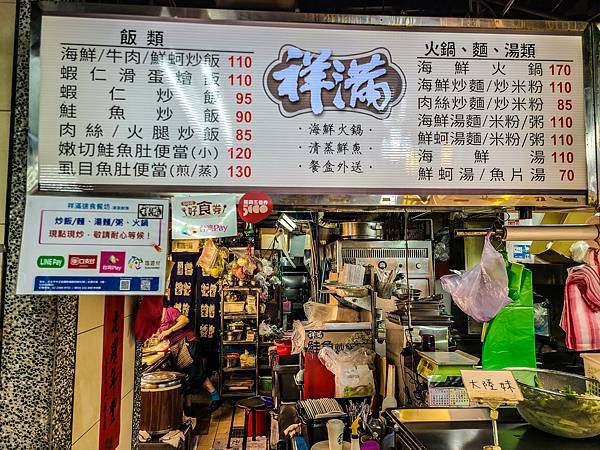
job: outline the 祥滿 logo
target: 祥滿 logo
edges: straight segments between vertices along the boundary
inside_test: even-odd
[[[401,101],[406,90],[406,79],[401,69],[392,62],[390,52],[384,48],[378,48],[365,53],[350,55],[333,55],[331,49],[323,49],[319,52],[312,52],[287,44],[280,49],[279,58],[271,63],[265,72],[263,79],[264,89],[271,100],[278,104],[281,114],[289,118],[304,113],[319,115],[328,110],[365,113],[377,118],[383,119],[389,116],[392,108]]]

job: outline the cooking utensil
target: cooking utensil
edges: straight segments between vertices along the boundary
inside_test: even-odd
[[[142,382],[148,384],[159,384],[169,382],[177,379],[179,374],[177,372],[169,371],[159,371],[157,372],[153,372],[142,375]]]
[[[386,396],[382,403],[382,411],[385,411],[386,409],[397,408],[397,401],[395,397],[395,366],[390,364],[387,368],[387,383]]]
[[[340,224],[341,230],[340,237],[343,239],[368,240],[383,240],[383,228],[381,222],[343,222]]]
[[[519,413],[530,425],[543,431],[554,435],[569,438],[587,438],[600,435],[600,380],[562,372],[542,369],[520,368],[510,368],[512,373],[520,388],[524,398],[517,406]]]
[[[224,357],[226,361],[226,368],[233,368],[238,366],[240,361],[240,354],[238,353],[229,353],[224,355]]]

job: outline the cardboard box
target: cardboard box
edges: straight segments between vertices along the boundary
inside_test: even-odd
[[[332,321],[337,322],[358,322],[360,314],[359,311],[354,310],[350,308],[339,305],[333,307]]]
[[[364,329],[350,330],[352,329],[334,330],[305,329],[304,350],[308,352],[317,352],[324,346],[332,347],[335,351],[348,350],[359,346],[371,348],[373,340],[371,330],[362,328]]]

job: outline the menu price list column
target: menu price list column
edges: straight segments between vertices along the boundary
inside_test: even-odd
[[[169,48],[164,32],[160,30],[147,30],[145,35],[134,29],[122,29],[119,34],[119,45],[75,43],[60,43],[59,52],[58,125],[55,136],[59,159],[55,175],[62,179],[110,178],[117,183],[128,178],[157,181],[169,179],[180,185],[194,178],[217,179],[248,179],[252,177],[254,98],[253,88],[256,81],[251,72],[253,61],[252,52],[218,50]],[[224,105],[236,105],[231,117],[223,117],[230,112]]]
[[[253,131],[252,127],[253,117],[253,105],[254,99],[252,89],[253,85],[256,81],[251,72],[254,57],[250,54],[232,54],[227,57],[228,64],[232,71],[228,76],[229,85],[233,90],[233,100],[236,107],[234,115],[235,122],[234,145],[226,149],[230,161],[227,167],[227,174],[229,178],[246,179],[252,179],[252,163],[253,150],[252,145]]]
[[[577,163],[573,149],[576,139],[571,131],[574,125],[573,110],[577,108],[572,81],[572,60],[559,60],[536,59],[536,45],[528,42],[506,42],[501,45],[485,42],[474,42],[469,46],[449,41],[425,43],[423,54],[417,57],[418,82],[417,87],[417,155],[419,166],[416,175],[418,181],[481,183],[493,188],[512,183],[543,187],[546,181],[560,182],[566,189],[584,175],[573,169]],[[443,156],[448,147],[458,156],[450,161]]]

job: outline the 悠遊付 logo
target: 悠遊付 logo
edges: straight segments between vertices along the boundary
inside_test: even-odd
[[[143,263],[143,259],[136,256],[131,256],[128,262],[128,268],[138,270],[142,269]]]

